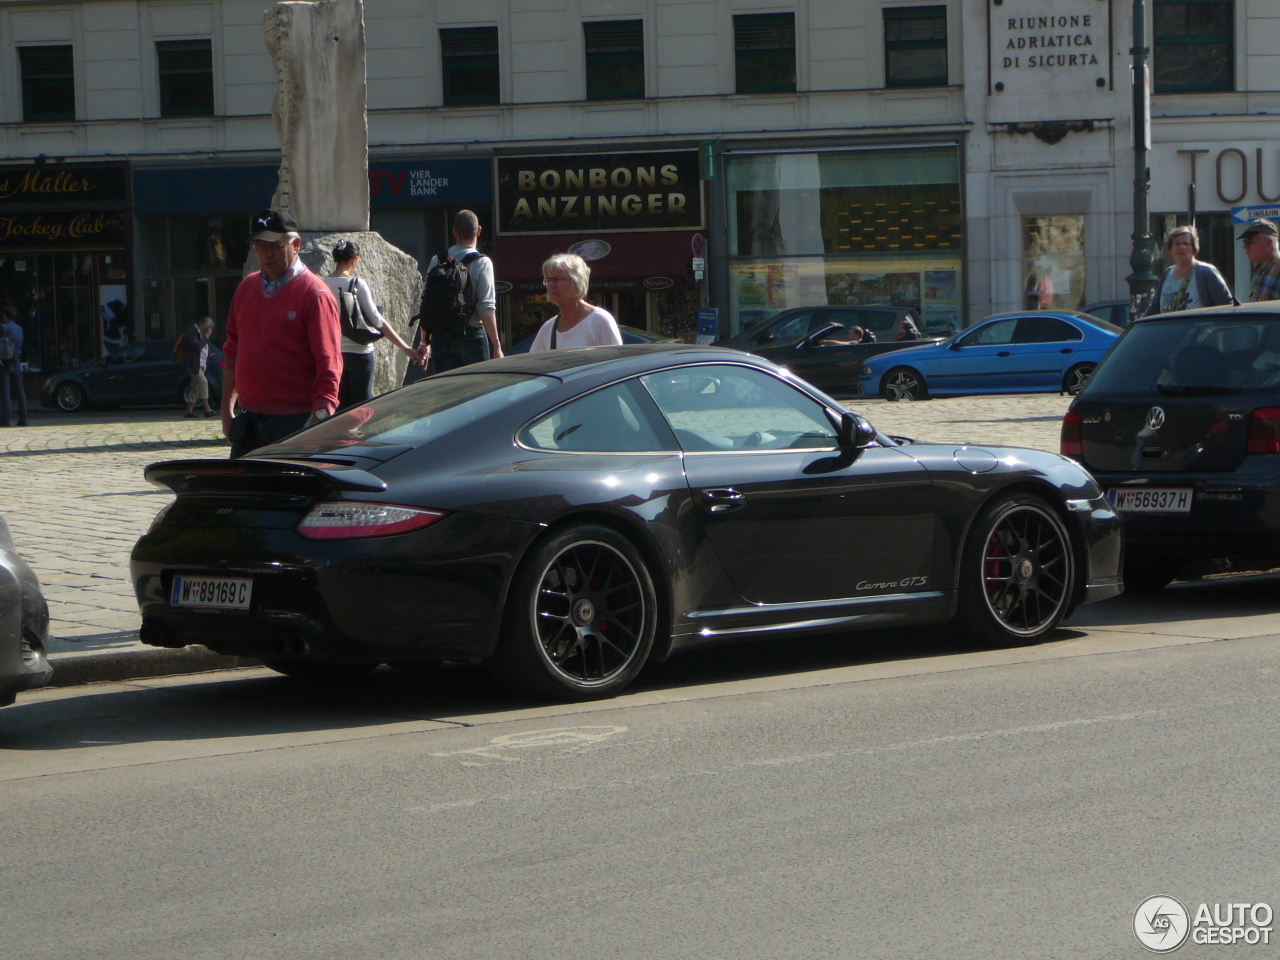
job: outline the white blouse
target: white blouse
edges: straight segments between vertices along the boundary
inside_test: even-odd
[[[556,332],[556,349],[568,349],[591,346],[621,345],[623,341],[616,321],[610,313],[598,307],[594,307],[588,315],[568,331]],[[530,353],[551,350],[551,332],[559,320],[559,315],[545,322],[539,331],[530,349]]]

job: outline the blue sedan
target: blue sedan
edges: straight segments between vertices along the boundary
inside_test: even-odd
[[[866,359],[859,381],[861,395],[879,395],[888,400],[923,400],[931,396],[1039,392],[1077,392],[1122,331],[1106,321],[1081,313],[1038,312],[1029,314],[1006,314],[990,317],[940,343],[901,350]]]

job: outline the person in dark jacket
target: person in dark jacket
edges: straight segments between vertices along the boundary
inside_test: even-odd
[[[22,369],[23,331],[18,322],[18,309],[12,305],[6,305],[0,315],[0,332],[7,336],[12,343],[13,356],[7,360],[0,360],[0,427],[10,427],[12,422],[12,393],[16,392],[18,412],[17,426],[28,426],[28,406],[25,392]]]
[[[1185,225],[1174,228],[1166,237],[1165,248],[1175,261],[1160,277],[1150,305],[1143,316],[1234,303],[1234,298],[1224,279],[1215,266],[1195,259],[1199,249],[1199,236],[1194,226]]]
[[[216,415],[209,402],[209,386],[205,371],[208,357],[209,338],[214,328],[214,321],[208,317],[203,317],[184,334],[182,341],[183,357],[181,365],[184,371],[190,375],[190,386],[187,392],[187,402],[184,418],[195,418],[194,404],[197,399],[201,404],[205,418]]]

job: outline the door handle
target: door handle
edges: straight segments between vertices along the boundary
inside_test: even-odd
[[[1011,352],[1007,351],[1001,351],[997,353],[997,357],[1009,357]]]
[[[1064,348],[1060,350],[1060,353],[1065,354],[1071,354],[1074,350],[1071,348]]]
[[[714,488],[701,491],[701,499],[708,512],[715,514],[722,514],[738,510],[745,505],[746,499],[744,495],[738,491],[731,488]]]

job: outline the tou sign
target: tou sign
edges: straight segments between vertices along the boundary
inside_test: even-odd
[[[1045,119],[1045,99],[1062,101],[1062,108],[1054,108],[1052,119],[1100,119],[1110,116],[1088,106],[1095,99],[1101,108],[1111,85],[1110,0],[989,0],[990,95],[997,122]]]

